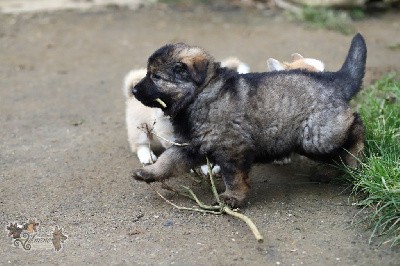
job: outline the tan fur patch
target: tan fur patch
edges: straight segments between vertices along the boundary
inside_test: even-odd
[[[197,54],[196,56],[192,57],[185,57],[180,61],[186,64],[191,74],[191,75],[196,82],[200,82],[204,80],[205,76],[206,76],[207,68],[209,61],[207,57],[203,54]]]
[[[318,70],[314,67],[306,63],[302,60],[301,59],[299,60],[293,61],[292,63],[284,62],[283,63],[285,67],[285,69],[289,70],[292,69],[303,69],[307,70],[311,72],[317,72]]]
[[[204,57],[204,52],[201,48],[195,47],[189,47],[191,48],[186,48],[180,51],[178,55],[178,57],[183,58],[194,58],[198,56],[199,55],[203,54]]]
[[[239,171],[234,174],[233,179],[233,183],[231,187],[227,186],[225,192],[221,194],[222,199],[228,203],[228,204],[236,206],[242,206],[250,190],[250,179],[248,173],[243,171]]]

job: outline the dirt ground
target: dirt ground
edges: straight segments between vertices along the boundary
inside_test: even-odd
[[[124,121],[124,99],[121,89],[123,75],[132,68],[145,66],[147,58],[153,51],[165,43],[183,41],[204,47],[219,59],[234,55],[246,62],[256,71],[265,70],[268,56],[287,61],[291,53],[296,52],[324,60],[328,70],[337,70],[344,60],[352,37],[330,31],[309,29],[303,25],[287,21],[284,17],[230,8],[207,9],[199,8],[176,11],[161,6],[133,11],[114,7],[94,12],[64,11],[49,13],[10,15],[0,15],[0,170],[0,224],[4,227],[0,236],[0,264],[123,264],[154,265],[160,264],[195,265],[366,265],[398,265],[400,258],[399,249],[368,242],[371,231],[365,223],[352,223],[358,211],[347,185],[313,183],[308,181],[310,170],[301,160],[287,166],[256,165],[251,174],[253,186],[248,205],[242,212],[251,217],[265,238],[264,243],[257,243],[244,223],[228,216],[215,216],[176,210],[161,199],[148,185],[132,180],[129,172],[140,164],[129,150]],[[400,71],[400,51],[388,49],[389,44],[400,43],[400,23],[398,14],[388,14],[355,23],[355,28],[365,36],[369,50],[368,55],[366,84],[391,70]],[[37,235],[50,237],[54,226],[60,226],[67,237],[60,251],[36,248],[29,251],[14,246],[6,228],[11,222],[24,223],[33,218],[40,223]],[[154,186],[179,205],[193,206],[191,201],[162,190]],[[207,187],[198,186],[194,188],[204,199],[210,199],[211,193]],[[175,186],[181,183],[191,184],[187,178],[174,178],[169,183]]]

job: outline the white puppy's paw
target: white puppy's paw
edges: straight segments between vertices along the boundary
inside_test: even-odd
[[[137,155],[140,162],[145,165],[154,163],[157,159],[157,156],[146,146],[139,146],[137,150]]]
[[[291,162],[291,158],[289,157],[287,157],[279,160],[275,160],[274,159],[273,164],[278,165],[283,165],[290,164]]]
[[[212,173],[213,175],[218,174],[219,174],[221,170],[220,167],[221,166],[215,165],[212,169]],[[200,168],[202,173],[205,175],[208,175],[208,166],[206,165],[202,165]]]

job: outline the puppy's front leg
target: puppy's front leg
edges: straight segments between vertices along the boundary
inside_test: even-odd
[[[183,174],[189,171],[194,165],[196,161],[194,160],[195,156],[190,153],[190,147],[182,147],[172,146],[164,152],[161,155],[155,163],[151,165],[146,166],[142,168],[134,169],[131,176],[137,180],[148,182],[148,183],[157,181],[161,181],[170,177],[174,175],[178,175]]]
[[[244,170],[236,169],[233,171],[225,171],[221,166],[222,177],[224,181],[226,188],[225,192],[220,195],[221,200],[232,207],[239,207],[244,205],[247,196],[250,190],[250,179],[248,173],[248,171]]]

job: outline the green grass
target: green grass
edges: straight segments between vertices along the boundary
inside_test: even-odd
[[[388,48],[392,50],[396,50],[400,49],[400,44],[398,41],[397,43],[393,43],[389,45],[388,44]]]
[[[365,156],[362,161],[359,169],[355,170],[347,169],[351,181],[354,185],[354,192],[363,198],[357,203],[364,208],[371,210],[371,215],[369,220],[372,230],[370,241],[376,237],[381,236],[382,241],[392,243],[392,245],[400,245],[400,81],[393,73],[382,78],[369,88],[364,89],[358,98],[358,109],[363,119],[366,129],[366,143]]]
[[[159,2],[167,4],[192,4],[196,3],[205,4],[210,4],[211,2],[211,0],[159,0]]]
[[[352,34],[356,31],[352,24],[352,15],[357,18],[361,18],[363,14],[358,11],[354,11],[350,12],[341,10],[336,10],[327,8],[305,7],[300,12],[296,14],[292,14],[292,16],[295,20],[302,21],[312,27],[325,29],[332,30],[340,32],[344,34]]]

